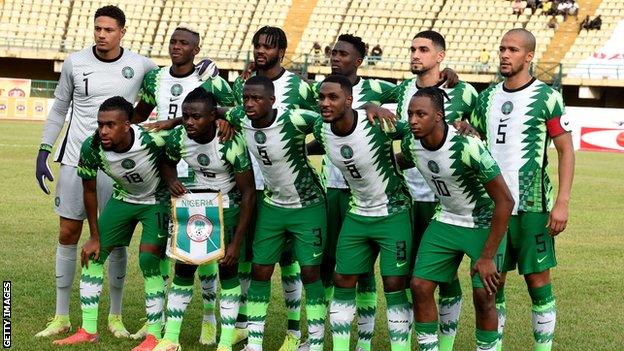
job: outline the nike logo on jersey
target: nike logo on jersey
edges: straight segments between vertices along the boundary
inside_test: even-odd
[[[398,268],[405,266],[407,263],[408,262],[403,262],[401,263],[397,262],[396,265],[397,269]]]
[[[81,73],[84,75],[82,76],[87,76],[95,72],[92,71],[90,72],[85,72]]]
[[[537,260],[538,263],[542,263],[547,257],[545,256]]]
[[[157,237],[159,239],[167,237],[166,233],[165,235],[158,234]]]
[[[511,117],[507,117],[509,118],[502,118],[500,119],[500,123],[503,123],[509,120]]]
[[[315,253],[314,252],[313,257],[316,258],[322,255],[322,252],[318,252],[320,253]]]
[[[177,97],[175,98],[170,98],[170,102],[172,102],[176,101],[180,99],[181,98]]]

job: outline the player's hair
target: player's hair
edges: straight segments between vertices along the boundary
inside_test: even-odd
[[[343,75],[333,74],[326,77],[321,84],[321,85],[325,83],[336,83],[340,85],[342,89],[347,95],[351,96],[352,94],[352,84],[348,79],[347,77]]]
[[[433,103],[436,112],[442,112],[443,117],[445,117],[445,110],[444,106],[445,100],[449,100],[449,97],[445,91],[437,87],[427,87],[418,90],[413,96],[412,98],[419,97],[428,97]]]
[[[119,7],[112,5],[108,5],[97,9],[93,18],[96,19],[99,17],[104,16],[112,18],[116,20],[118,25],[122,28],[124,28],[126,23],[126,18],[124,13]]]
[[[365,42],[363,42],[361,37],[355,36],[351,34],[342,34],[339,36],[337,41],[344,41],[349,43],[354,46],[360,55],[361,58],[364,58],[366,55],[366,46]]]
[[[287,46],[287,38],[285,33],[282,29],[278,27],[268,26],[263,26],[255,33],[252,39],[252,43],[256,46],[259,42],[260,35],[266,35],[266,42],[270,45],[275,46],[279,49],[286,50]]]
[[[413,39],[420,38],[428,39],[432,41],[432,43],[440,49],[442,50],[446,50],[446,43],[444,37],[439,33],[435,31],[431,30],[426,30],[420,32],[415,35]]]
[[[265,91],[269,93],[270,96],[274,96],[274,85],[272,81],[268,78],[264,76],[255,75],[246,80],[245,85],[246,86],[251,86],[253,85],[258,86],[258,85],[263,87]]]
[[[132,118],[134,111],[133,105],[124,98],[120,96],[115,96],[105,100],[100,106],[98,112],[119,111],[123,112],[126,116],[129,121]]]
[[[509,34],[518,34],[522,36],[524,40],[525,48],[526,50],[530,52],[534,52],[536,48],[536,39],[534,35],[529,31],[523,28],[514,28],[505,33],[505,36]]]
[[[215,109],[217,105],[217,100],[214,94],[205,90],[203,87],[198,87],[193,90],[184,98],[183,103],[184,104],[199,102],[203,103],[207,106],[209,111],[211,111]]]

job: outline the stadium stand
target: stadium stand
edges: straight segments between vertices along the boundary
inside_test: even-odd
[[[0,47],[5,46],[16,46],[58,52],[61,48],[71,8],[71,2],[66,0],[23,1],[15,0],[6,0],[0,3]]]

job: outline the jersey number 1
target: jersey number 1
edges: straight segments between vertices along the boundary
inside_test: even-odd
[[[88,78],[84,78],[83,80],[85,84],[85,96],[86,96],[90,95],[88,93]]]

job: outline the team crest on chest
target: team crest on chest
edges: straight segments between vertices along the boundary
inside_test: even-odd
[[[187,222],[186,231],[187,235],[192,241],[197,242],[204,242],[209,238],[212,233],[214,226],[210,220],[206,216],[199,214],[195,214],[190,217]]]
[[[205,167],[209,165],[210,161],[210,159],[208,155],[201,153],[203,154],[199,154],[197,157],[198,164]]]
[[[438,165],[435,161],[431,160],[429,160],[427,164],[428,167],[431,172],[435,173],[439,173],[440,170]]]
[[[129,170],[134,168],[136,164],[135,163],[133,160],[128,158],[129,159],[125,159],[121,162],[121,166],[125,169]]]
[[[176,97],[181,95],[183,91],[183,87],[179,84],[177,83],[173,85],[170,90],[172,95]]]
[[[505,115],[509,115],[513,110],[513,104],[511,101],[507,101],[502,105],[501,110],[501,112]]]
[[[127,79],[130,79],[134,77],[134,71],[132,67],[127,66],[122,69],[122,76]]]
[[[259,144],[263,144],[266,142],[267,138],[264,132],[260,131],[256,131],[254,134],[254,140]]]
[[[354,154],[353,150],[350,146],[346,145],[343,145],[340,150],[341,156],[346,159],[350,159],[353,158]]]

